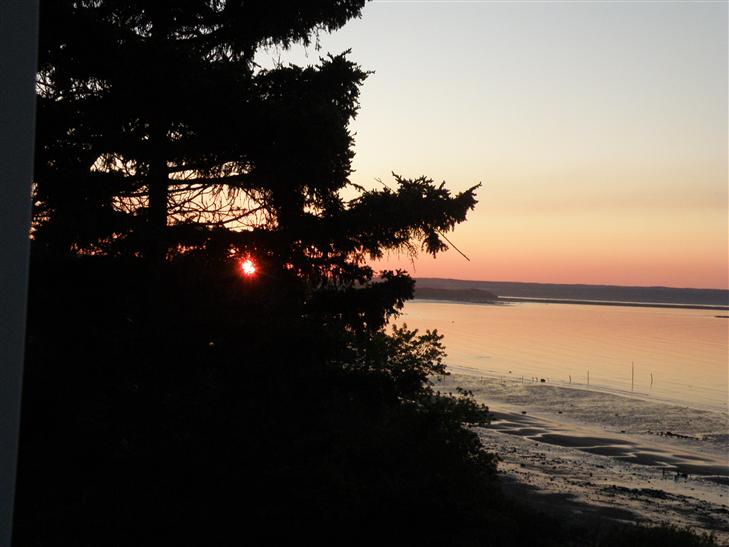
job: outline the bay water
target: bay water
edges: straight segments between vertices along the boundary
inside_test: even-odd
[[[398,323],[421,330],[436,329],[442,334],[448,355],[446,362],[452,372],[501,378],[518,383],[536,383],[602,391],[632,397],[663,401],[694,408],[726,413],[729,396],[729,319],[716,316],[727,315],[725,311],[618,306],[563,304],[525,302],[497,305],[415,300],[407,303]]]

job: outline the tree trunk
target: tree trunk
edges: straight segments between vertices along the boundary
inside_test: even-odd
[[[167,212],[168,188],[169,181],[164,156],[155,158],[150,166],[148,188],[149,186],[148,225],[147,260],[152,271],[159,275],[164,264],[167,252],[168,244],[166,238]]]
[[[168,187],[169,183],[167,166],[166,117],[164,113],[164,96],[155,94],[152,103],[156,108],[151,113],[149,129],[149,155],[148,190],[149,194],[147,228],[147,254],[146,259],[152,275],[153,285],[155,279],[159,282],[166,257],[168,245],[166,238]],[[154,45],[153,55],[157,57],[154,64],[160,67],[164,66],[165,37],[166,21],[163,13],[152,8],[150,14],[152,21],[151,37]],[[160,80],[156,86],[158,92],[165,88]]]
[[[147,239],[143,244],[146,265],[147,287],[147,328],[150,333],[160,334],[164,323],[165,296],[164,269],[168,247],[166,231],[168,211],[167,206],[169,181],[168,176],[163,132],[156,130],[150,135],[151,147],[147,185],[149,197],[145,232],[143,236]]]

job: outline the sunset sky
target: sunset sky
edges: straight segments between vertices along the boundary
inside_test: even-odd
[[[417,277],[433,276],[465,279],[728,288],[729,244],[727,173],[727,2],[387,2],[368,3],[361,18],[332,35],[321,35],[321,50],[297,48],[285,57],[297,62],[316,62],[320,54],[352,48],[351,58],[373,73],[363,87],[360,114],[354,125],[356,141],[353,182],[375,188],[377,176],[387,181],[392,170],[409,178],[424,174],[458,191],[483,181],[476,212],[449,237],[472,259],[469,263],[453,250],[435,259],[423,254],[413,265],[407,257],[390,257],[385,266],[406,268]]]

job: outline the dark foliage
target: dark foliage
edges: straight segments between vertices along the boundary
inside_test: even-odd
[[[364,191],[348,202],[338,193],[349,184],[353,139],[348,127],[358,108],[359,87],[367,75],[344,54],[325,57],[316,67],[279,66],[264,71],[253,62],[258,48],[314,39],[318,31],[335,29],[360,12],[363,2],[150,2],[91,0],[42,3],[33,251],[26,388],[15,538],[17,545],[279,544],[307,538],[326,543],[365,543],[386,537],[427,542],[443,533],[412,533],[425,514],[438,514],[471,537],[492,501],[494,461],[464,423],[483,423],[487,413],[465,397],[440,396],[430,389],[428,375],[444,372],[439,335],[383,330],[388,319],[412,296],[413,280],[403,272],[384,272],[376,282],[367,261],[390,249],[438,253],[446,248],[438,235],[453,228],[475,204],[474,189],[454,196],[425,177],[412,180],[395,176],[395,189]],[[253,255],[260,274],[250,281],[237,275],[237,259]]]
[[[152,265],[193,253],[212,261],[253,253],[266,262],[269,276],[290,270],[316,284],[366,282],[373,276],[365,261],[390,249],[416,250],[417,243],[433,254],[446,248],[439,235],[465,219],[466,212],[475,205],[474,189],[452,196],[448,190],[423,177],[411,180],[395,176],[396,190],[366,191],[346,202],[338,192],[350,184],[353,137],[348,124],[358,111],[359,88],[367,74],[343,54],[324,57],[315,67],[281,66],[263,70],[254,63],[254,53],[262,46],[285,46],[296,40],[309,41],[320,30],[333,30],[359,14],[364,1],[338,0],[311,2],[236,2],[212,0],[185,2],[106,0],[66,2],[42,2],[34,240],[35,254],[54,257],[90,254],[122,257],[145,256]]]
[[[133,300],[145,283],[144,264],[108,259],[88,258],[34,265],[27,386],[16,536],[17,545],[74,545],[231,544],[278,544],[309,537],[325,543],[365,543],[388,537],[405,541],[460,536],[452,527],[462,527],[466,538],[474,534],[493,501],[493,458],[482,451],[477,436],[461,424],[484,422],[486,412],[466,398],[437,396],[425,382],[428,375],[441,372],[439,337],[431,333],[420,336],[401,330],[368,338],[335,330],[303,315],[251,314],[279,288],[256,286],[216,271],[177,271],[164,299],[170,310],[163,334],[148,335],[139,319],[144,299]],[[424,514],[437,513],[449,526],[436,532],[423,527]],[[173,302],[180,294],[191,295],[185,302]]]

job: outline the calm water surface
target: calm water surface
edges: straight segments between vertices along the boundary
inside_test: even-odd
[[[725,311],[644,308],[534,303],[520,303],[508,305],[489,305],[425,301],[409,301],[399,322],[421,330],[436,329],[445,336],[449,367],[454,371],[499,376],[525,382],[543,378],[550,384],[587,388],[589,370],[589,388],[669,401],[694,407],[726,412],[728,401],[729,320],[715,317]],[[631,362],[634,366],[635,376],[631,386]]]

